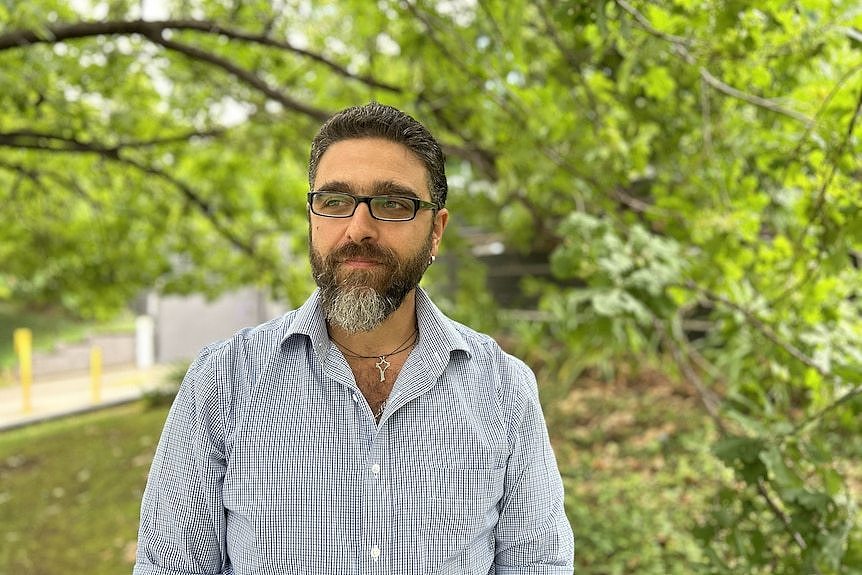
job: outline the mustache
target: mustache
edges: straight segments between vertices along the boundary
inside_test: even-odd
[[[356,258],[370,260],[378,263],[387,264],[391,264],[397,261],[394,253],[390,250],[366,243],[361,244],[353,243],[349,243],[344,245],[330,253],[327,259],[334,263],[342,263],[347,260]]]

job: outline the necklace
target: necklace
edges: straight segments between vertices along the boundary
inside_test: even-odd
[[[381,382],[385,382],[385,372],[390,367],[391,363],[387,361],[387,357],[399,354],[412,347],[418,339],[418,328],[408,336],[409,337],[393,351],[382,355],[374,355],[368,356],[357,354],[342,344],[333,339],[332,341],[344,352],[346,356],[359,359],[372,359],[376,358],[379,360],[375,365],[379,372]]]

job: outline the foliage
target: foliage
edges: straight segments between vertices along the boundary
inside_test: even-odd
[[[169,292],[217,292],[231,286],[255,283],[296,301],[306,292],[304,170],[308,141],[322,118],[343,106],[375,98],[414,113],[440,135],[451,161],[453,234],[499,227],[508,248],[546,254],[557,281],[529,283],[548,321],[516,328],[522,340],[540,351],[544,375],[598,366],[612,375],[619,365],[654,363],[695,390],[716,431],[711,453],[729,473],[693,533],[701,538],[700,573],[844,573],[861,567],[858,485],[854,480],[862,375],[862,317],[859,291],[862,257],[862,143],[858,135],[862,105],[862,15],[854,0],[651,2],[398,1],[328,3],[188,0],[166,3],[163,15],[140,20],[139,2],[111,1],[82,14],[62,0],[42,0],[0,8],[0,199],[4,206],[0,237],[0,297],[41,302],[56,301],[88,315],[107,315],[147,285]],[[454,303],[469,304],[476,276],[466,271]]]
[[[616,378],[606,379],[589,370],[578,377],[561,397],[557,397],[557,386],[543,386],[547,417],[554,433],[556,455],[560,461],[567,494],[567,509],[578,536],[578,572],[599,575],[619,574],[668,575],[697,573],[705,555],[694,533],[698,519],[715,495],[724,474],[720,463],[710,456],[707,446],[714,433],[705,414],[697,414],[696,399],[683,385],[665,381],[658,372],[646,368],[639,374],[623,368]]]

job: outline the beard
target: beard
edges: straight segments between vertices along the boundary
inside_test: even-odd
[[[379,326],[401,305],[408,293],[417,287],[429,264],[432,242],[430,233],[423,246],[415,253],[402,260],[392,250],[365,243],[358,244],[354,243],[347,244],[333,251],[324,259],[309,240],[310,260],[315,281],[320,289],[320,300],[326,319],[350,333],[367,332]],[[374,268],[349,271],[339,271],[342,262],[353,258],[367,259],[379,263]]]

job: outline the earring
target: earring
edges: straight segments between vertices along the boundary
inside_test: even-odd
[[[432,255],[431,254],[428,264],[429,266],[433,264],[435,262],[436,256]]]

